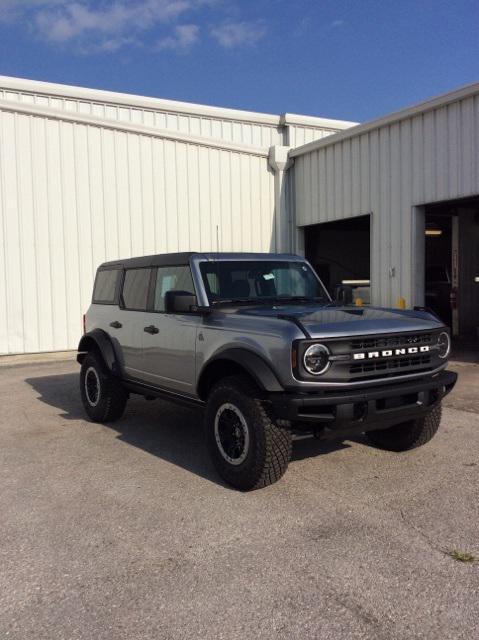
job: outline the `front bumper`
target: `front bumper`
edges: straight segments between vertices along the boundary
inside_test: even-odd
[[[294,424],[302,423],[303,427],[312,429],[323,428],[324,437],[336,437],[341,434],[350,433],[359,433],[364,431],[386,427],[419,417],[429,412],[431,408],[453,389],[457,379],[457,373],[450,371],[442,371],[434,376],[408,382],[363,388],[359,391],[336,390],[332,389],[316,393],[295,393],[270,394],[269,398],[276,418],[290,421]]]

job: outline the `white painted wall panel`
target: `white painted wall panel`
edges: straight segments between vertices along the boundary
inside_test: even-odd
[[[445,95],[443,102],[438,98],[430,108],[418,106],[407,116],[386,118],[384,123],[364,125],[335,137],[292,152],[294,158],[295,204],[296,224],[301,226],[372,213],[372,283],[374,304],[394,305],[401,294],[409,305],[417,303],[414,278],[416,226],[413,220],[413,208],[424,204],[479,195],[479,91],[477,86],[470,89],[460,90],[460,97],[454,100]],[[390,268],[395,268],[395,277],[390,276]]]
[[[355,123],[315,117],[287,114],[283,116],[207,106],[64,85],[0,76],[0,99],[90,116],[110,121],[169,130],[187,134],[258,147],[281,145],[296,147],[350,127]]]
[[[274,251],[274,199],[273,176],[264,152],[251,153],[222,149],[70,121],[0,110],[0,354],[74,349],[81,334],[81,318],[90,301],[95,270],[101,262],[120,257],[187,250]]]
[[[278,122],[269,124],[249,122],[179,113],[162,109],[146,108],[135,108],[131,106],[121,106],[77,98],[69,98],[53,95],[44,95],[33,92],[5,90],[0,85],[0,99],[3,99],[89,115],[114,121],[125,122],[175,131],[242,144],[263,147],[284,143],[283,129]],[[309,134],[308,139],[303,135],[300,140],[300,144],[321,137],[321,129],[317,136]]]
[[[337,133],[340,129],[325,127],[310,127],[290,124],[292,125],[288,125],[289,129],[287,144],[292,147],[297,147],[325,137],[334,133]]]

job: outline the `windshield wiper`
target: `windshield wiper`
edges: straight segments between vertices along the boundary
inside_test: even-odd
[[[253,304],[257,303],[257,299],[247,298],[226,298],[222,299],[214,300],[210,303],[214,306],[217,306],[223,304]]]
[[[324,302],[329,302],[325,298],[318,296],[319,297],[299,296],[274,296],[270,297],[244,298],[227,298],[215,300],[210,303],[215,306],[226,304],[245,304],[258,305],[273,304],[271,305],[279,304],[303,302],[308,303],[313,303],[321,301]]]
[[[273,298],[273,302],[302,302],[313,303],[322,301],[326,301],[324,297],[318,296],[314,297],[314,296],[281,296]]]

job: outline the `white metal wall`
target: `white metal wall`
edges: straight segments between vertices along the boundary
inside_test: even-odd
[[[294,148],[304,145],[313,141],[318,140],[343,130],[336,128],[316,127],[296,125],[290,124],[292,125],[288,125],[288,145]]]
[[[124,104],[117,104],[77,98],[60,96],[53,94],[40,94],[31,92],[0,89],[0,99],[11,100],[26,104],[30,104],[88,115],[118,122],[125,122],[166,130],[171,130],[198,136],[263,147],[282,143],[282,134],[278,124],[267,124],[192,114],[175,112],[171,109],[156,109]]]
[[[279,145],[298,146],[344,129],[355,123],[313,117],[287,114],[283,116],[206,106],[77,87],[0,76],[0,99],[81,114],[114,121],[173,131],[240,144],[264,147]]]
[[[428,203],[471,196],[479,194],[479,84],[366,125],[362,125],[333,137],[293,151],[296,225],[303,226],[365,214],[372,213],[372,285],[373,303],[393,306],[399,296],[405,297],[408,305],[417,304],[415,266],[417,243],[421,241],[421,230],[415,217],[415,207]]]
[[[264,251],[274,250],[274,176],[268,167],[267,150],[226,149],[199,142],[167,139],[163,136],[95,124],[54,116],[21,112],[2,104],[0,116],[0,354],[75,349],[81,332],[81,317],[89,304],[95,270],[101,262],[121,257],[187,250]]]

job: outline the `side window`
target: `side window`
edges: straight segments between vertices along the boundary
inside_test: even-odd
[[[154,306],[154,311],[161,312],[165,311],[165,294],[171,290],[188,292],[194,295],[195,291],[190,268],[189,266],[173,266],[169,267],[158,267],[155,289]]]
[[[114,304],[116,301],[116,294],[118,281],[120,270],[116,269],[104,269],[98,271],[96,276],[93,294],[93,303],[100,304]]]
[[[150,278],[151,276],[151,268],[126,269],[123,287],[123,300],[126,309],[130,310],[145,311],[147,308],[147,304]]]

